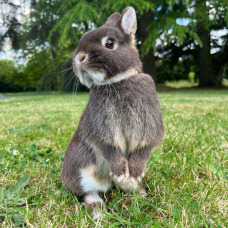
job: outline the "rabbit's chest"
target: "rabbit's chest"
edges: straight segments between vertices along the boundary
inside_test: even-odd
[[[121,99],[115,99],[111,97],[104,99],[96,99],[100,102],[92,103],[90,115],[88,119],[90,128],[93,133],[99,140],[104,141],[118,148],[120,148],[123,154],[128,154],[135,150],[150,144],[153,140],[154,134],[156,131],[156,120],[153,115],[154,109],[153,111],[152,105],[148,105],[142,97],[134,96],[128,96],[121,94]],[[133,94],[133,91],[130,92]]]
[[[148,144],[146,137],[142,137],[144,136],[137,130],[139,129],[134,129],[133,131],[126,126],[115,126],[115,128],[113,128],[113,137],[110,141],[113,145],[114,146],[120,149],[121,149],[122,154],[126,155],[126,156],[137,149],[143,147]]]
[[[123,154],[126,155],[134,151],[135,149],[143,147],[148,144],[148,139],[147,135],[148,129],[147,130],[149,123],[148,118],[143,110],[139,111],[130,107],[116,107],[116,106],[106,110],[106,116],[104,120],[103,118],[103,123],[105,127],[107,136],[108,134],[107,140],[114,146],[120,148]]]

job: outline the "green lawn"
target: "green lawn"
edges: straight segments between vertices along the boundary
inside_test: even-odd
[[[203,92],[180,92],[158,93],[159,97],[165,126],[165,137],[162,145],[153,152],[147,166],[147,171],[143,181],[149,193],[147,198],[142,198],[136,194],[135,196],[121,192],[118,188],[114,187],[107,193],[101,195],[106,202],[106,210],[104,218],[98,222],[93,221],[90,216],[90,211],[86,212],[77,199],[62,186],[60,178],[61,168],[65,150],[77,126],[80,116],[86,105],[88,98],[88,94],[48,94],[44,95],[28,94],[6,94],[9,100],[0,100],[0,119],[1,123],[0,144],[0,227],[75,227],[163,227],[228,227],[228,91],[205,91]]]

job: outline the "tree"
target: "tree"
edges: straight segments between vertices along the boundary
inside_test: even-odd
[[[199,51],[198,62],[199,60],[199,85],[202,86],[211,86],[215,85],[215,82],[213,77],[212,68],[211,53],[210,55],[211,47],[210,33],[209,26],[210,26],[209,19],[209,10],[206,3],[207,3],[206,0],[196,0],[195,5],[195,13],[197,20],[197,24],[196,29],[199,36],[203,44],[203,46],[202,47],[198,47]]]
[[[162,50],[165,61],[170,67],[170,71],[178,62],[180,57],[184,58],[199,59],[200,79],[201,85],[205,84],[209,85],[212,81],[220,84],[226,68],[226,62],[215,60],[221,57],[226,58],[227,54],[226,42],[227,38],[223,38],[224,43],[222,44],[213,39],[208,31],[211,29],[215,30],[223,28],[227,26],[226,22],[228,18],[226,0],[217,1],[217,0],[202,1],[198,0],[191,1],[187,0],[158,0],[154,1],[144,0],[117,0],[114,2],[110,0],[104,1],[92,0],[75,0],[61,1],[51,0],[47,1],[39,0],[30,0],[31,5],[30,14],[24,22],[16,32],[18,37],[20,37],[19,47],[23,50],[24,56],[28,61],[29,70],[27,72],[34,77],[34,82],[39,78],[40,88],[49,89],[57,89],[59,81],[66,82],[73,69],[69,69],[70,74],[64,74],[65,80],[59,80],[58,71],[65,66],[59,67],[57,62],[67,60],[70,62],[75,48],[82,34],[88,30],[102,25],[108,17],[115,12],[120,12],[129,5],[133,6],[136,10],[138,21],[138,29],[136,35],[136,43],[139,48],[143,63],[144,71],[152,76],[156,82],[156,61],[155,52]],[[36,66],[39,62],[44,60],[39,56],[45,56],[48,60],[48,66],[58,66],[48,73],[49,67]],[[181,18],[187,18],[190,22],[187,26],[176,22]],[[210,46],[219,50],[216,55],[212,55],[208,52],[211,50]],[[217,61],[219,65],[216,70],[209,61]],[[213,21],[210,17],[211,11],[215,9]],[[73,80],[67,88],[72,89],[75,80]],[[200,37],[205,46],[200,47],[201,43]],[[37,71],[44,76],[38,77]],[[167,57],[172,58],[167,62]],[[65,67],[70,68],[66,63]],[[203,80],[208,80],[204,83],[203,84]],[[3,1],[9,3],[9,0]]]
[[[178,26],[175,19],[183,15],[183,11],[173,12],[173,6],[175,5],[175,1],[169,0],[158,0],[153,2],[144,0],[128,1],[117,0],[114,4],[112,0],[104,1],[76,0],[62,1],[57,1],[53,0],[45,1],[39,1],[31,0],[31,11],[29,17],[23,25],[23,29],[18,32],[21,37],[20,48],[22,48],[26,57],[34,54],[35,48],[39,48],[45,46],[49,46],[50,51],[49,54],[54,66],[57,62],[56,57],[60,51],[68,53],[68,56],[73,55],[73,50],[76,46],[82,34],[89,29],[102,25],[109,16],[116,11],[120,12],[129,5],[131,5],[135,8],[138,15],[138,26],[139,28],[136,35],[137,44],[142,54],[142,59],[145,72],[151,75],[156,82],[156,69],[154,52],[156,49],[155,45],[157,40],[163,33],[167,34],[170,29],[172,29],[170,36],[175,35],[178,37],[177,41],[182,41],[186,33],[188,33],[195,38],[197,38],[193,32],[183,26]],[[45,74],[46,78],[51,77],[47,80],[43,80],[43,82],[53,81],[53,75],[55,76],[54,81],[57,81],[57,74]],[[50,85],[48,88],[51,89]]]
[[[18,74],[17,68],[12,60],[0,60],[0,91],[3,92],[16,92],[20,90],[21,89],[14,81],[15,76],[19,75]]]
[[[198,0],[196,1],[192,1],[189,6],[182,3],[177,7],[182,7],[182,11],[187,13],[189,22],[186,26],[197,33],[202,43],[201,47],[197,41],[187,34],[182,44],[178,43],[176,37],[171,37],[171,42],[167,42],[169,38],[165,36],[163,42],[159,45],[157,49],[160,55],[165,59],[170,58],[169,65],[170,70],[177,65],[180,59],[184,60],[189,59],[196,72],[196,74],[199,79],[200,86],[208,86],[221,85],[222,81],[224,77],[227,64],[228,53],[227,52],[228,48],[227,45],[228,35],[227,33],[219,38],[213,36],[213,33],[218,33],[227,29],[227,18],[228,20],[227,2],[223,1],[205,1]],[[196,69],[195,66],[199,66]]]
[[[139,19],[138,24],[140,28],[138,30],[136,36],[137,43],[141,48],[143,59],[142,58],[145,72],[151,74],[156,82],[156,70],[154,53],[156,40],[163,33],[167,33],[171,29],[170,36],[175,35],[178,37],[178,41],[182,42],[187,33],[196,39],[198,38],[195,33],[187,28],[176,23],[176,19],[181,16],[185,16],[185,13],[181,11],[174,12],[172,7],[175,3],[175,1],[160,0],[155,2],[138,0],[139,1],[126,1],[118,0],[113,3],[113,1],[74,1],[70,0],[66,2],[57,2],[56,6],[54,1],[49,2],[54,5],[55,15],[65,15],[63,16],[56,16],[58,19],[49,34],[48,39],[50,42],[54,39],[60,49],[67,47],[75,47],[81,35],[87,30],[91,28],[96,27],[104,23],[108,16],[115,12],[122,12],[123,9],[129,5],[131,5],[136,9]],[[46,7],[37,7],[43,10],[47,9],[48,13],[43,13],[46,14],[52,15],[54,12],[50,13],[50,8]],[[139,44],[143,43],[143,45]]]
[[[16,4],[12,1],[8,0],[2,0],[0,3],[0,21],[2,21],[2,25],[1,28],[2,30],[0,34],[0,51],[4,51],[3,47],[6,42],[9,42],[13,48],[17,50],[19,48],[20,42],[20,35],[19,37],[20,32],[21,24],[18,19],[18,16],[23,14],[20,10],[20,5]]]
[[[199,86],[210,86],[221,85],[223,79],[226,66],[227,48],[227,35],[220,37],[219,39],[212,36],[212,32],[214,32],[228,29],[228,2],[225,0],[216,1],[218,0],[196,0],[191,4],[192,18],[192,24],[201,40],[203,45],[202,47],[197,46],[196,48],[198,51],[196,56],[198,60],[199,72]],[[215,56],[220,57],[220,62],[217,60],[217,64],[213,64]],[[211,54],[215,50],[218,54]]]
[[[220,0],[222,1],[210,1],[209,4],[210,9],[210,13],[214,13],[210,15],[212,22],[211,21],[211,26],[209,28],[212,32],[210,33],[211,47],[212,49],[216,50],[216,52],[211,54],[212,63],[212,70],[214,82],[215,85],[221,85],[223,80],[224,77],[225,79],[227,65],[228,53],[228,32],[227,34],[228,26],[228,2],[224,0]],[[222,32],[225,34],[220,36],[220,38],[214,37],[213,38],[213,33],[220,33]]]
[[[143,67],[144,72],[150,75],[151,75],[155,82],[157,82],[157,72],[155,62],[154,47],[151,47],[147,54],[142,57]],[[146,12],[142,15],[141,16],[139,20],[139,34],[138,36],[140,40],[140,42],[144,43],[149,34],[148,27],[150,22],[153,22],[154,18],[154,12],[152,11],[148,11],[150,12]]]

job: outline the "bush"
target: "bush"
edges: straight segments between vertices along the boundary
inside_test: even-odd
[[[167,59],[163,58],[163,59],[156,62],[157,70],[157,82],[163,84],[167,81],[174,81],[185,80],[189,80],[189,73],[193,74],[194,72],[194,80],[196,81],[198,77],[197,67],[195,64],[194,60],[190,59],[185,59],[187,60],[180,61],[175,65],[172,64],[170,59]]]

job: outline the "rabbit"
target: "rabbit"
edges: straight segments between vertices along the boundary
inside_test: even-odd
[[[90,88],[89,101],[81,117],[76,131],[66,151],[62,171],[62,180],[64,185],[79,198],[83,198],[86,209],[92,208],[92,219],[100,219],[102,215],[101,212],[103,201],[99,195],[99,192],[105,192],[110,188],[112,181],[125,191],[133,192],[138,191],[143,197],[148,194],[141,184],[141,180],[144,175],[147,161],[150,157],[152,149],[159,145],[162,141],[164,132],[162,116],[158,98],[152,77],[143,73],[140,59],[138,51],[135,45],[134,35],[137,28],[136,14],[133,7],[127,7],[122,14],[114,13],[109,17],[104,25],[100,27],[87,32],[82,36],[75,51],[73,58],[73,69],[80,82]]]

